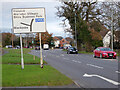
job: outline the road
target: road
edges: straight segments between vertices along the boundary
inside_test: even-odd
[[[48,62],[48,64],[52,66],[62,73],[69,77],[70,78],[79,86],[85,88],[118,88],[118,87],[120,84],[118,79],[118,75],[120,70],[118,70],[118,59],[107,59],[93,58],[93,56],[88,54],[68,54],[64,51],[61,50],[63,49],[57,49],[53,50],[43,50],[43,56],[44,60]],[[40,56],[39,50],[32,50],[31,54],[33,54],[37,56]]]

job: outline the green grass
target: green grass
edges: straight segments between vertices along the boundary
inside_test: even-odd
[[[68,51],[65,49],[61,50],[64,51]]]
[[[9,53],[8,53],[4,55],[3,54],[2,61],[2,86],[5,87],[13,87],[30,86],[56,86],[72,84],[73,83],[71,79],[70,79],[64,75],[60,73],[60,72],[53,68],[49,65],[44,65],[44,68],[41,68],[40,65],[35,65],[36,63],[40,63],[40,58],[36,57],[35,61],[34,59],[33,61],[33,55],[27,54],[33,49],[23,49],[24,55],[24,60],[25,64],[33,64],[31,65],[25,65],[23,70],[21,69],[21,65],[16,65],[19,63],[21,63],[21,58],[20,60],[21,56],[20,49],[4,49],[9,51]],[[44,63],[48,63],[46,62],[44,61]]]
[[[22,86],[54,86],[63,85],[67,85],[72,83],[72,80],[67,77],[59,72],[55,69],[48,65],[44,65],[44,67],[42,70],[39,65],[25,65],[25,66],[24,70],[21,69],[21,65],[11,65],[3,64],[2,67],[2,86],[5,87],[9,87],[13,86],[11,87]]]
[[[21,62],[21,49],[4,49],[9,51],[10,52],[6,54],[4,55],[3,55],[2,59],[2,63],[5,64],[9,64],[7,63],[14,64],[20,64]],[[29,52],[33,49],[23,49],[24,56],[23,54],[24,59],[24,63],[27,64],[39,64],[40,62],[40,58],[36,56],[35,55],[35,60],[33,59],[33,55],[28,54],[28,52]],[[46,63],[45,60],[44,63]]]
[[[78,51],[78,53],[87,54],[93,54],[93,52],[89,52],[83,51]],[[63,49],[62,51],[68,51],[64,49]]]

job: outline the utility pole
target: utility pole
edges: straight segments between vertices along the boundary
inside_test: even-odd
[[[113,51],[113,22],[114,24],[113,19],[113,12],[114,14],[113,9],[113,2],[111,2],[111,11],[112,9],[111,14],[112,12],[111,17],[111,48]]]
[[[75,38],[76,44],[75,42],[76,46],[76,50],[77,48],[77,36],[76,25],[76,15],[77,17],[76,12],[76,5],[75,8]]]

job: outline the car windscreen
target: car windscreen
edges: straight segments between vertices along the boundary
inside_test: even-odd
[[[76,50],[76,48],[69,48],[72,50]]]
[[[113,51],[109,48],[101,48],[101,51]]]

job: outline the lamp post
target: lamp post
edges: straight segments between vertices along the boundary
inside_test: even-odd
[[[113,2],[111,2],[111,11],[112,9],[111,14],[112,12],[111,17],[111,48],[113,51]]]
[[[76,43],[75,41],[76,48],[77,50],[77,36],[76,25],[76,15],[77,17],[76,12],[77,7],[75,5],[75,39]]]

